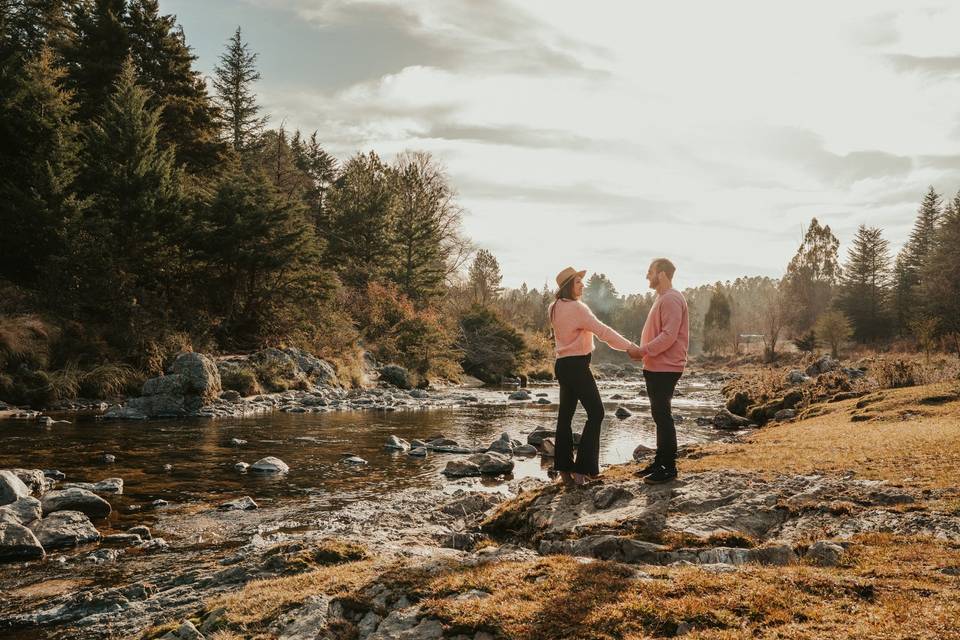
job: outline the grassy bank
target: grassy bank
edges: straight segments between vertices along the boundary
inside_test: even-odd
[[[775,567],[750,564],[720,571],[694,566],[636,566],[607,561],[584,561],[564,555],[474,565],[453,561],[428,566],[412,560],[368,559],[252,583],[208,602],[206,611],[226,608],[223,628],[214,637],[222,639],[271,637],[270,624],[317,593],[336,596],[348,612],[388,614],[371,594],[389,592],[403,593],[425,615],[442,623],[445,638],[486,633],[495,638],[540,639],[552,638],[633,639],[676,636],[716,640],[747,638],[960,638],[960,542],[926,536],[860,533],[844,541],[846,551],[839,566],[823,567],[806,560]],[[734,469],[769,474],[854,474],[858,477],[935,493],[940,499],[889,507],[960,515],[960,385],[951,381],[905,388],[876,390],[845,401],[808,406],[807,417],[758,429],[736,444],[708,444],[680,462],[681,473]],[[631,478],[638,465],[626,464],[607,470],[604,483],[612,486]],[[332,627],[332,638],[355,638],[359,629],[347,618]],[[501,506],[501,510],[522,510],[537,493],[533,492]],[[490,595],[477,598],[460,597],[473,589]]]

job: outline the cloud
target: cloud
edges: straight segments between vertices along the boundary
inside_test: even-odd
[[[595,58],[603,55],[603,49],[559,33],[534,15],[504,0],[490,0],[480,3],[465,0],[442,3],[408,0],[245,0],[252,5],[291,12],[341,46],[339,59],[349,64],[354,57],[380,61],[385,74],[413,64],[463,71],[512,73],[522,75],[555,74],[598,75],[606,72],[582,62],[581,56]],[[357,81],[375,76],[357,76]]]
[[[913,167],[913,160],[909,157],[878,150],[860,150],[842,154],[831,152],[825,146],[824,140],[814,132],[798,128],[782,128],[768,132],[760,144],[782,159],[794,165],[825,184],[836,186],[848,186],[862,180],[881,177],[897,177],[909,174]]]
[[[592,226],[616,226],[647,221],[668,222],[681,222],[679,214],[689,208],[689,203],[663,200],[604,190],[591,184],[549,185],[527,185],[523,184],[483,182],[466,179],[457,181],[464,199],[512,201],[544,205],[552,208],[577,209],[584,212],[584,218]]]
[[[915,73],[934,76],[953,76],[960,75],[960,56],[918,56],[903,54],[892,54],[884,56],[887,62],[900,72]]]

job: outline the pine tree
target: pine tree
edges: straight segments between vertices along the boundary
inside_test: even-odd
[[[159,109],[148,109],[149,93],[138,85],[133,64],[129,59],[121,70],[113,94],[104,107],[103,115],[89,126],[81,182],[84,194],[91,198],[91,207],[70,231],[70,253],[61,271],[71,276],[72,300],[89,315],[114,322],[120,339],[131,338],[145,331],[147,323],[173,314],[183,283],[181,250],[187,227],[185,205],[180,186],[181,177],[171,148],[161,148],[158,142],[160,123]]]
[[[960,355],[960,250],[960,193],[958,193],[944,213],[942,220],[934,236],[934,241],[925,262],[919,287],[920,295],[919,311],[929,317],[937,319],[937,332],[945,338],[955,351]]]
[[[474,303],[481,306],[486,306],[496,299],[501,291],[502,276],[499,263],[494,255],[486,249],[479,249],[468,271],[468,278],[473,294]]]
[[[329,267],[337,269],[345,283],[356,287],[365,286],[369,281],[385,278],[395,267],[394,248],[391,244],[391,233],[393,226],[392,209],[391,171],[374,152],[357,155],[348,160],[335,184],[329,193],[330,228],[326,235],[328,246],[325,258]]]
[[[454,193],[444,173],[427,153],[405,153],[398,156],[393,169],[393,220],[392,243],[397,256],[397,268],[392,278],[409,298],[422,306],[441,294],[452,247],[458,235],[460,210],[454,202]]]
[[[173,15],[160,15],[158,0],[131,0],[125,23],[129,36],[130,52],[137,69],[140,84],[151,92],[150,108],[161,108],[161,126],[159,138],[162,145],[175,145],[177,161],[193,174],[212,171],[221,159],[223,145],[218,139],[218,113],[207,93],[204,79],[192,66],[196,58],[186,43],[184,34]]]
[[[310,215],[319,234],[325,234],[331,230],[329,215],[327,208],[327,195],[328,191],[336,180],[339,172],[338,161],[324,149],[318,141],[316,131],[304,142],[299,130],[295,132],[291,143],[291,147],[296,165],[299,169],[310,181],[309,187],[304,194],[304,199]]]
[[[708,309],[704,319],[703,329],[704,335],[704,349],[709,352],[716,352],[726,341],[726,336],[730,326],[731,316],[731,307],[729,298],[725,294],[722,287],[718,284],[711,296]]]
[[[247,152],[256,142],[265,125],[266,118],[259,115],[260,107],[252,86],[261,76],[256,67],[257,54],[250,49],[249,44],[243,41],[240,26],[228,43],[226,52],[220,56],[220,65],[215,68],[213,83],[221,113],[221,122],[226,138],[237,152]]]
[[[12,80],[11,90],[0,96],[0,146],[4,151],[0,156],[0,226],[3,230],[3,249],[0,253],[0,276],[21,284],[35,286],[49,258],[63,253],[67,223],[79,214],[84,205],[74,194],[80,147],[78,130],[71,120],[75,110],[69,92],[63,88],[65,72],[57,63],[51,50],[44,48],[35,59],[29,60]]]
[[[583,292],[583,300],[601,321],[610,324],[614,315],[622,305],[622,301],[619,299],[617,291],[613,284],[606,275],[601,273],[591,275],[587,282]]]
[[[317,304],[325,300],[337,282],[319,266],[320,252],[312,226],[307,223],[302,205],[278,192],[265,173],[233,166],[227,173],[210,205],[204,210],[193,243],[197,250],[196,258],[205,266],[204,295],[210,302],[210,314],[220,319],[218,333],[222,346],[236,348],[254,348],[280,340],[307,325],[310,315],[317,313]]]
[[[907,242],[897,257],[895,269],[895,294],[894,301],[897,329],[901,331],[906,330],[918,300],[918,290],[925,272],[925,263],[932,249],[937,228],[942,214],[942,198],[931,185],[918,210],[916,221]]]
[[[785,294],[790,302],[791,310],[788,324],[798,333],[809,330],[818,316],[829,306],[833,295],[833,290],[842,275],[838,256],[839,242],[828,225],[821,226],[815,217],[812,219],[799,249],[788,265],[784,281]]]
[[[56,54],[60,54],[74,36],[74,31],[70,16],[80,4],[80,0],[0,0],[0,62],[9,60],[12,56],[26,61],[38,57],[44,48],[49,48]]]
[[[87,122],[100,116],[112,94],[116,83],[129,55],[129,35],[124,24],[126,13],[126,0],[93,0],[79,4],[74,20],[77,34],[64,53],[69,72],[70,86],[75,92],[78,106],[77,118],[78,122]]]
[[[861,225],[849,250],[842,280],[842,291],[837,304],[852,321],[854,338],[861,342],[870,342],[887,336],[890,328],[889,305],[891,279],[889,245],[882,235],[882,230]]]

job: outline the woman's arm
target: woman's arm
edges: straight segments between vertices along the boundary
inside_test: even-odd
[[[593,313],[586,304],[579,302],[578,306],[580,313],[579,321],[580,327],[591,332],[610,347],[620,351],[626,351],[636,345],[613,329],[599,320]]]

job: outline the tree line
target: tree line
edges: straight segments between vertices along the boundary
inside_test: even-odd
[[[238,28],[227,42],[209,87],[174,16],[161,14],[157,0],[0,0],[0,224],[5,240],[0,262],[0,375],[10,377],[38,367],[91,366],[106,360],[125,361],[154,374],[171,350],[186,347],[215,351],[240,351],[284,344],[303,346],[356,369],[364,352],[378,361],[402,363],[421,380],[471,369],[470,348],[478,335],[501,335],[507,360],[475,369],[488,377],[518,371],[527,352],[523,338],[490,309],[500,276],[490,272],[492,255],[482,252],[474,259],[472,280],[461,274],[473,251],[461,228],[462,211],[443,167],[427,153],[405,151],[387,163],[374,152],[359,152],[340,163],[315,135],[273,126],[256,98],[257,55]],[[17,318],[36,327],[36,313],[49,320],[60,340],[33,363],[17,346]]]

